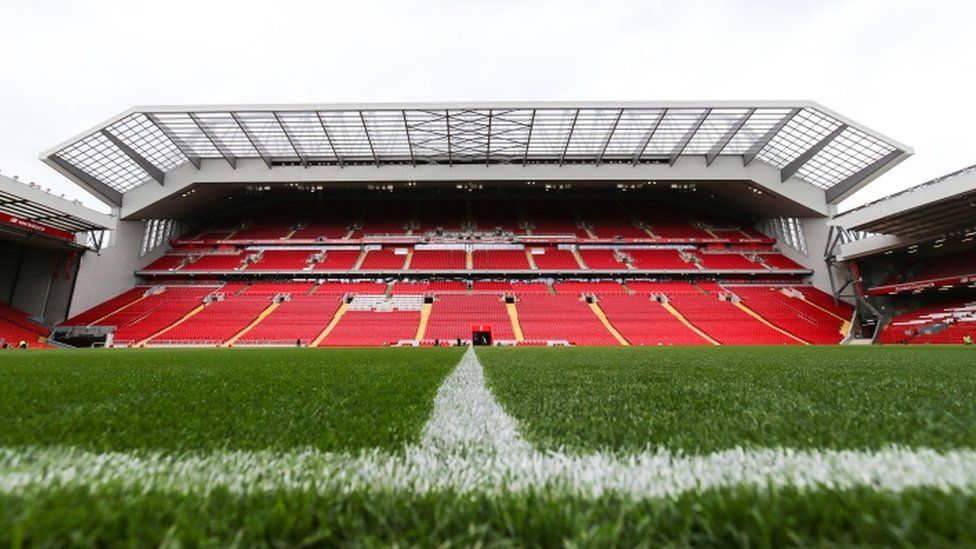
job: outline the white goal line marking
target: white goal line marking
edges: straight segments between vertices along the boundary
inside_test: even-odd
[[[686,493],[725,488],[748,487],[763,489],[792,488],[803,490],[867,488],[895,492],[916,488],[972,492],[976,485],[976,452],[969,450],[938,451],[891,446],[875,451],[849,450],[795,450],[786,448],[734,449],[692,457],[663,450],[624,455],[607,452],[583,454],[536,450],[518,433],[518,423],[501,408],[485,384],[483,369],[470,349],[437,392],[433,411],[419,445],[410,445],[401,452],[370,450],[353,453],[332,453],[311,449],[287,451],[222,451],[176,455],[148,451],[99,453],[61,447],[0,448],[0,493],[13,494],[78,487],[94,490],[117,489],[205,494],[219,489],[241,494],[296,490],[325,493],[362,491],[416,494],[445,491],[496,494],[548,491],[579,497],[594,498],[610,494],[640,498],[676,497]]]

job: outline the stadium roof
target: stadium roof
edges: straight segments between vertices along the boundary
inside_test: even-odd
[[[917,240],[929,239],[961,231],[976,229],[976,165],[974,165],[931,180],[851,210],[835,218],[846,228],[852,230],[891,235]]]
[[[54,195],[33,184],[27,184],[0,175],[0,213],[22,220],[72,233],[102,230],[114,228],[114,220],[107,215],[89,209],[75,202]]]
[[[529,164],[674,163],[684,156],[701,156],[709,166],[719,156],[740,156],[746,166],[755,160],[778,169],[784,182],[793,176],[826,192],[828,201],[844,196],[913,153],[910,148],[810,101],[759,101],[755,102],[643,102],[269,105],[219,106],[154,106],[133,108],[45,152],[41,158],[57,170],[111,202],[119,204],[124,193],[147,183],[163,183],[167,174],[188,164],[199,168],[203,159],[218,159],[236,167],[237,159],[262,159],[266,164],[315,166],[457,164]]]

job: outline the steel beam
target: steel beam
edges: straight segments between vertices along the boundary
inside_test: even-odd
[[[632,158],[632,166],[636,166],[640,159],[643,155],[650,142],[653,138],[664,119],[670,110],[664,109],[660,115],[644,134],[638,147],[635,151]]]
[[[673,166],[704,122],[711,113],[711,109],[706,109],[696,120],[686,133],[682,137],[671,152],[669,156],[669,166]]]
[[[529,154],[530,147],[532,134],[534,129],[534,123],[536,115],[536,109],[533,109],[530,119],[529,125],[529,129],[528,134],[526,140],[526,146],[522,166],[526,166]]]
[[[487,133],[486,148],[486,166],[490,165],[491,139],[491,134],[493,114],[493,110],[489,108],[488,117]]]
[[[401,110],[408,147],[412,166],[416,167],[416,161],[413,148],[412,139],[410,133],[409,126],[405,110]]]
[[[873,175],[900,156],[905,152],[899,149],[895,149],[886,155],[858,171],[825,191],[826,201],[831,204],[838,202],[847,196],[848,193],[862,182]]]
[[[748,166],[755,158],[792,119],[802,111],[801,107],[793,109],[778,122],[773,126],[761,137],[749,147],[743,155],[743,165]]]
[[[107,129],[103,129],[99,132],[118,148],[122,152],[159,184],[163,186],[165,179],[165,174],[154,164],[129,146]]]
[[[596,158],[595,165],[599,166],[606,151],[610,143],[624,111],[624,109],[620,109],[618,112],[613,124],[607,134]]]
[[[187,113],[191,119],[209,141],[231,167],[232,169],[236,169],[236,156],[229,151],[211,128],[194,113]]]
[[[112,204],[121,207],[123,198],[122,193],[77,167],[55,155],[51,155],[47,158],[57,165],[71,176],[77,180],[91,192],[98,195],[103,199]]]
[[[193,151],[194,150],[153,113],[146,113],[146,117],[167,137],[180,152],[195,168],[199,170],[201,165],[201,157]]]
[[[330,133],[319,111],[315,111],[321,127],[329,145],[333,153],[337,160],[338,164],[340,168],[344,168],[344,161],[342,157],[338,152],[333,141]]]
[[[560,156],[559,162],[559,166],[563,165],[568,149],[572,140],[572,138],[578,119],[581,109],[576,109],[568,134],[564,148]]]
[[[377,155],[370,135],[368,129],[363,112],[359,111],[359,116],[365,136],[374,160],[375,165],[378,169],[380,167],[380,163]]]
[[[848,125],[842,123],[830,133],[802,153],[783,168],[780,171],[781,182],[785,182],[804,166],[808,162],[824,149],[835,139],[848,129]]]
[[[229,112],[251,145],[270,170],[273,166],[271,158],[257,139],[241,120],[239,116],[236,112]]]
[[[751,116],[755,113],[756,109],[752,108],[746,111],[713,146],[706,155],[706,166],[710,166],[726,147],[735,137]]]
[[[272,114],[278,125],[281,129],[289,144],[292,148],[303,166],[307,169],[309,165],[307,156],[302,152],[297,143],[281,119],[277,111],[272,111]]]
[[[451,129],[450,120],[450,111],[445,109],[445,117],[446,131],[447,141],[448,163],[449,166],[453,166],[452,143]]]

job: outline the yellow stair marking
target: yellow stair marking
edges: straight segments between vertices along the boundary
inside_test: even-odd
[[[596,234],[591,230],[591,228],[586,227],[588,228],[584,228],[584,230],[591,240],[592,239],[597,239],[597,238]]]
[[[353,234],[355,233],[356,229],[352,228],[354,229],[348,229],[347,233],[341,238],[345,240],[351,239]]]
[[[105,319],[117,313],[122,311],[135,304],[147,298],[146,294],[150,291],[147,289],[142,296],[128,303],[105,315],[88,324],[88,326],[96,326],[100,322]],[[159,295],[158,293],[153,295]]]
[[[516,341],[520,342],[524,341],[524,334],[523,334],[518,316],[517,308],[515,303],[506,303],[506,307],[509,317],[511,325]]]
[[[414,248],[409,248],[407,253],[403,264],[401,268],[403,270],[409,270],[411,265],[414,252]]]
[[[272,302],[269,306],[258,315],[254,320],[232,337],[225,342],[222,346],[225,347],[232,347],[234,343],[256,326],[275,310],[279,307],[280,303]]]
[[[155,338],[162,335],[193,317],[205,308],[209,303],[202,303],[187,313],[177,321],[139,342],[135,347],[144,347],[146,343]]]
[[[473,251],[469,249],[469,250],[466,251],[466,270],[473,270]]]
[[[421,310],[420,322],[414,339],[418,342],[424,338],[429,318],[432,311],[433,303],[423,303]]]
[[[611,323],[603,311],[596,302],[588,303],[588,305],[607,330],[617,341],[622,346],[630,346],[629,342],[621,335]]]
[[[534,270],[538,270],[537,266],[534,259],[533,255],[528,248],[524,249],[524,250],[530,269]]]
[[[338,323],[349,307],[348,303],[343,303],[337,310],[330,322],[312,342],[309,346],[312,347],[318,347],[324,339],[325,339]]]
[[[733,303],[734,305],[754,318],[765,325],[790,338],[804,345],[809,345],[809,342],[806,341],[775,325],[745,305],[741,301],[737,303]]]
[[[837,319],[842,322],[839,332],[843,337],[847,335],[851,327],[851,323],[850,321],[823,307],[806,299],[800,291],[800,297],[797,298],[792,295],[788,296],[798,299],[819,310]]]
[[[581,269],[585,270],[589,269],[580,254],[577,248],[574,247],[571,251],[578,264]]]
[[[717,346],[721,344],[687,320],[681,312],[668,303],[657,302],[663,307],[673,316],[683,324],[698,335],[713,345]]]
[[[849,324],[849,319],[846,319],[829,310],[818,305],[808,300],[804,296],[797,299],[799,299],[805,302],[811,306],[822,311],[827,314],[843,322],[848,322]]]
[[[645,228],[643,229],[650,237],[655,238],[659,238],[659,236],[653,232],[650,228]]]
[[[359,256],[356,261],[351,270],[358,270],[364,261],[367,254],[370,250],[364,249]]]

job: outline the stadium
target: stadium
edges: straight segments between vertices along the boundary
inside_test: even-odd
[[[105,214],[14,179],[0,177],[0,341],[22,350],[1,351],[0,411],[14,420],[0,430],[0,536],[3,544],[54,545],[817,545],[962,544],[975,542],[976,388],[970,343],[976,332],[976,169],[972,166],[843,212],[838,205],[915,153],[910,146],[812,101],[587,102],[156,106],[133,107],[42,152],[40,160],[107,205]]]

